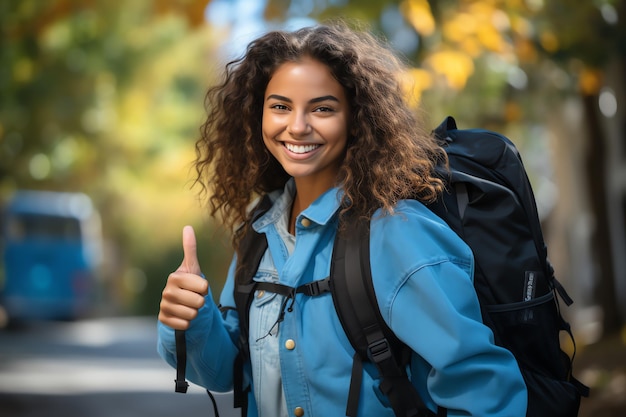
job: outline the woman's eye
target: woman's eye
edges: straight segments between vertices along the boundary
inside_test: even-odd
[[[276,110],[287,110],[288,108],[288,107],[282,104],[275,104],[269,107]]]
[[[332,108],[324,106],[319,106],[321,107],[317,107],[314,111],[319,112],[330,112],[335,111]]]

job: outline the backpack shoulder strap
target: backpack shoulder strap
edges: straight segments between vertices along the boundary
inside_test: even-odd
[[[254,290],[254,284],[253,277],[259,266],[261,260],[267,249],[268,245],[265,235],[257,232],[252,228],[252,223],[268,210],[271,205],[269,197],[265,196],[258,205],[250,220],[243,225],[244,229],[242,237],[239,244],[238,253],[242,255],[237,259],[237,263],[235,271],[235,285],[234,298],[239,317],[240,328],[245,331],[240,331],[240,337],[244,337],[247,342],[248,316],[247,312],[249,307],[250,295]]]
[[[380,390],[388,397],[396,416],[429,416],[434,415],[424,404],[421,398],[411,383],[406,372],[406,366],[409,358],[400,359],[400,350],[405,350],[400,342],[386,325],[380,312],[373,286],[371,273],[369,243],[369,222],[359,222],[357,226],[343,232],[338,232],[333,251],[331,266],[331,286],[333,301],[344,330],[355,351],[346,415],[351,416],[357,415],[363,368],[362,361],[369,361],[375,364],[380,374],[381,379]],[[440,408],[437,415],[446,416],[445,409]]]
[[[257,270],[263,256],[267,250],[268,244],[264,234],[260,234],[253,229],[252,223],[267,211],[272,206],[270,199],[266,194],[258,204],[250,220],[243,225],[245,229],[239,245],[238,253],[246,255],[238,259],[235,272],[234,299],[239,321],[239,353],[235,359],[233,372],[234,392],[234,408],[242,408],[242,416],[247,414],[247,390],[244,390],[244,363],[249,354],[248,338],[249,332],[249,310],[256,285],[252,278]]]

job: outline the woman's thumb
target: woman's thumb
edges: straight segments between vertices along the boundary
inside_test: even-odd
[[[192,226],[187,225],[183,228],[182,237],[183,251],[184,257],[180,269],[185,272],[200,275],[201,272],[197,256],[197,245],[194,230]]]

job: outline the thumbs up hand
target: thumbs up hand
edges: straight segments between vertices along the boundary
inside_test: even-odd
[[[178,269],[169,275],[162,296],[158,318],[162,323],[176,330],[186,330],[191,322],[197,315],[198,311],[204,304],[208,289],[208,282],[202,277],[197,255],[197,245],[194,231],[191,226],[184,226],[182,240],[183,248],[183,260]]]

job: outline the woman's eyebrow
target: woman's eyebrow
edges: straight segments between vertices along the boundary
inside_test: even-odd
[[[309,103],[316,103],[325,101],[329,100],[330,101],[340,102],[339,101],[335,96],[331,95],[325,95],[327,96],[318,97],[310,100]]]
[[[309,103],[316,103],[325,101],[329,100],[330,101],[340,102],[339,101],[335,96],[331,95],[326,95],[309,100]],[[267,97],[266,101],[272,99],[283,101],[291,103],[292,101],[290,98],[283,96],[275,94],[272,94]]]
[[[284,96],[279,95],[275,94],[271,94],[266,98],[266,102],[267,101],[271,99],[280,100],[278,101],[292,102],[292,100]]]

